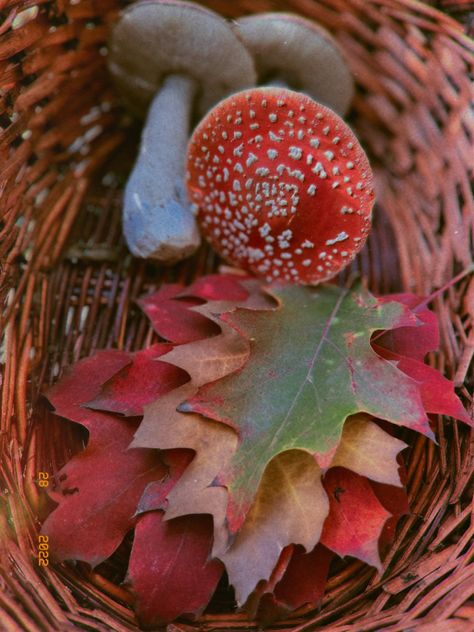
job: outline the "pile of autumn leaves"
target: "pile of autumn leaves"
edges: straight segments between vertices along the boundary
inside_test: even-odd
[[[423,362],[426,354],[439,346],[436,316],[416,296],[407,294],[376,298],[361,287],[350,290],[328,285],[312,289],[294,286],[264,288],[257,280],[231,273],[200,278],[190,288],[168,284],[139,302],[162,341],[136,353],[105,349],[75,364],[47,394],[56,414],[84,426],[89,434],[88,445],[57,474],[58,487],[50,496],[59,504],[42,526],[56,560],[81,560],[95,566],[109,558],[133,529],[133,539],[126,581],[136,600],[135,607],[142,626],[149,627],[186,615],[195,616],[206,607],[225,569],[235,590],[237,603],[265,622],[321,599],[332,556],[353,556],[380,569],[380,553],[389,541],[398,517],[408,510],[396,456],[407,446],[393,435],[393,423],[433,436],[426,413],[446,414],[470,422],[450,382]]]

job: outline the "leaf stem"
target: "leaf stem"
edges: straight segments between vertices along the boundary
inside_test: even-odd
[[[452,286],[461,280],[470,273],[474,271],[474,263],[471,263],[471,265],[467,267],[457,275],[451,279],[440,288],[435,291],[427,297],[415,307],[412,311],[416,312],[420,310],[437,297],[443,293]]]
[[[411,310],[414,314],[418,312],[424,307],[438,296],[445,292],[445,291],[468,275],[469,273],[474,272],[474,263],[471,263],[471,265],[467,267],[457,275],[452,278],[446,283],[427,297],[426,297]],[[379,338],[385,333],[385,330],[379,332],[371,338],[371,343],[375,342]]]

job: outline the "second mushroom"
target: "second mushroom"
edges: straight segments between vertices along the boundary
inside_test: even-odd
[[[354,92],[354,83],[350,69],[338,44],[328,31],[311,21],[294,14],[269,12],[240,18],[236,24],[237,33],[253,57],[258,77],[258,83],[271,86],[283,87],[302,92],[333,110],[341,116],[345,115],[350,106]]]

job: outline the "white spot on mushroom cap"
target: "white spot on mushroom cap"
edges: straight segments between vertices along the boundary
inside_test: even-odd
[[[349,238],[349,236],[346,231],[341,231],[336,237],[332,239],[328,239],[325,243],[327,244],[325,245],[332,245],[339,242],[343,241]]]
[[[301,147],[294,146],[290,146],[288,154],[289,157],[296,160],[300,160],[302,158],[303,152],[301,148]]]
[[[258,158],[254,153],[250,152],[246,161],[246,166],[249,167],[253,164],[253,163],[258,161]]]

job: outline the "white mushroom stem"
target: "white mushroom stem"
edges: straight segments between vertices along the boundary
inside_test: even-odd
[[[291,88],[287,82],[282,78],[278,77],[275,77],[270,80],[266,82],[265,81],[265,86],[270,87],[278,88],[291,89]]]
[[[142,134],[139,156],[125,188],[123,215],[125,236],[129,247],[134,255],[173,263],[190,255],[199,247],[200,238],[195,219],[190,210],[184,186],[184,164],[189,133],[192,104],[198,86],[192,78],[182,75],[170,75],[165,80],[151,104]]]

